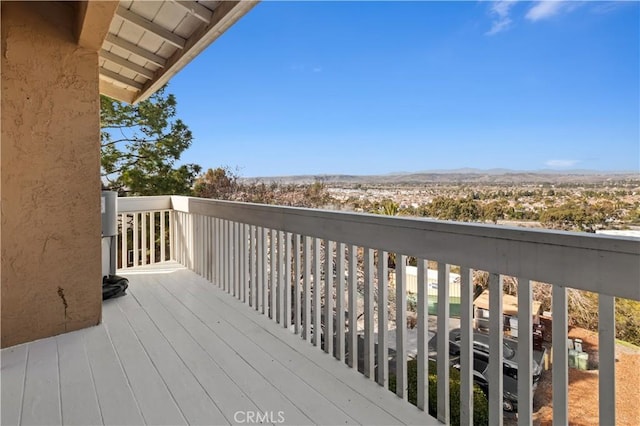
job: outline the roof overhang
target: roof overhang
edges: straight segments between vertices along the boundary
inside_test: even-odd
[[[76,35],[81,46],[97,50],[99,55],[100,93],[124,102],[135,103],[146,99],[165,84],[186,65],[257,4],[259,0],[227,1],[215,1],[211,0],[191,1],[174,0],[170,1],[124,0],[119,2],[103,1],[79,1]]]

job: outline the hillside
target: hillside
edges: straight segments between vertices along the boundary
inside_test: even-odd
[[[484,170],[470,169],[461,169],[457,170],[429,171],[413,173],[395,173],[380,175],[360,175],[328,174],[281,176],[242,178],[243,182],[275,182],[285,184],[306,184],[319,181],[329,184],[342,184],[346,185],[361,184],[417,184],[440,183],[461,183],[502,184],[543,183],[564,184],[570,183],[581,184],[589,184],[619,182],[640,180],[640,172],[606,172],[579,170],[566,171],[562,172],[543,170],[539,171],[520,171],[501,169]]]

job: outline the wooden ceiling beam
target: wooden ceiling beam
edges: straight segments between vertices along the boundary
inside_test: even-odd
[[[121,83],[129,87],[133,88],[137,90],[142,90],[143,84],[135,81],[135,80],[125,77],[117,73],[101,67],[99,70],[100,75]]]
[[[193,16],[197,18],[208,25],[211,21],[214,12],[196,1],[173,0],[175,4],[180,6],[189,13]]]
[[[161,57],[126,40],[120,37],[118,37],[112,34],[108,34],[105,40],[110,43],[146,60],[160,67],[164,67],[166,64],[166,59]]]
[[[116,12],[118,6],[118,2],[112,1],[80,1],[76,3],[76,22],[74,30],[77,42],[79,46],[95,51],[99,51],[108,32],[112,19]]]
[[[185,39],[173,33],[165,28],[134,13],[122,6],[118,6],[116,14],[120,17],[144,30],[157,36],[179,49],[184,49],[186,43]]]
[[[152,70],[145,68],[126,59],[111,52],[102,49],[100,52],[100,57],[123,67],[131,71],[135,72],[144,77],[150,79],[154,79],[154,73]]]

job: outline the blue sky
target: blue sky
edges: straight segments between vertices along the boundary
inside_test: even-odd
[[[245,177],[302,174],[378,174],[467,167],[529,170],[546,169],[640,170],[640,2],[507,2],[418,1],[412,2],[287,2],[263,1],[170,81],[169,91],[177,96],[179,116],[194,131],[194,143],[181,160],[200,164],[205,168],[229,165]]]

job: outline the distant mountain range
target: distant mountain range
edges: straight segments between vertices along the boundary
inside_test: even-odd
[[[552,170],[548,169],[529,171],[502,169],[491,169],[485,170],[469,168],[448,170],[432,170],[416,172],[397,172],[381,175],[366,175],[322,174],[262,177],[244,178],[240,180],[247,182],[270,182],[303,184],[317,181],[334,184],[409,184],[432,183],[569,183],[593,183],[609,181],[617,181],[640,180],[640,171],[605,171],[583,170]]]

